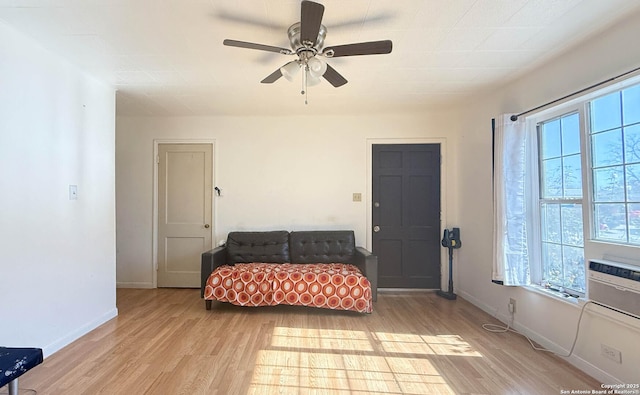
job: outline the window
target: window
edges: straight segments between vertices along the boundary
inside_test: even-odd
[[[640,84],[594,100],[589,103],[590,125],[590,136],[592,151],[593,205],[595,228],[595,239],[640,245]]]
[[[623,251],[622,256],[637,256],[640,243],[640,84],[612,90],[603,91],[544,112],[530,118],[531,135],[535,135],[537,143],[538,183],[537,196],[533,195],[534,218],[534,248],[539,256],[540,266],[532,268],[532,282],[565,290],[582,295],[586,293],[586,257],[602,258],[603,251]],[[608,246],[599,249],[598,244]]]
[[[583,220],[582,216],[583,198],[579,116],[577,112],[554,119],[543,122],[538,126],[540,190],[539,195],[540,228],[542,272],[542,281],[553,286],[566,288],[581,293],[585,292],[585,277]]]

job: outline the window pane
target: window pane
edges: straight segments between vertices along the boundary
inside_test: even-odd
[[[602,97],[591,102],[591,129],[593,133],[614,128],[621,126],[620,92],[616,92],[603,97]]]
[[[579,117],[577,113],[561,118],[562,149],[562,155],[580,154],[580,140]]]
[[[624,180],[623,165],[609,168],[597,169],[593,170],[594,176],[594,198],[596,202],[624,202],[625,195],[624,190]]]
[[[595,204],[595,220],[597,225],[596,234],[596,238],[599,239],[617,241],[626,241],[627,228],[626,225],[626,212],[624,204]]]
[[[585,291],[585,274],[586,268],[584,262],[584,252],[583,248],[564,246],[563,249],[564,273],[564,280],[563,287],[578,291],[583,292]]]
[[[593,167],[599,167],[611,165],[621,164],[623,163],[622,148],[622,129],[616,129],[612,131],[595,134],[592,137]]]
[[[597,239],[640,245],[638,225],[636,220],[635,211],[640,200],[640,84],[595,100],[590,103],[591,124],[592,163],[594,218],[597,221],[595,235]]]
[[[636,126],[628,127],[624,128],[624,139],[625,155],[625,159],[627,163],[634,162],[640,162],[640,125],[634,125]]]
[[[557,120],[546,122],[542,125],[541,138],[541,158],[544,159],[559,157],[561,153],[560,119]]]
[[[640,202],[640,164],[626,166],[627,198],[627,202]]]
[[[543,200],[540,202],[542,251],[542,267],[543,281],[555,286],[566,287],[570,284],[573,289],[580,290],[584,289],[584,265],[583,250],[584,240],[582,214],[582,163],[580,143],[580,117],[577,112],[540,124],[541,156],[540,164],[541,190],[540,195]],[[554,199],[572,199],[575,203],[553,202]],[[582,270],[577,266],[582,262]]]
[[[542,243],[542,248],[543,270],[544,280],[555,285],[562,285],[563,268],[562,261],[562,249],[560,245],[547,243]]]
[[[562,161],[561,157],[556,159],[550,159],[542,162],[542,166],[543,168],[541,172],[542,176],[542,197],[549,199],[550,198],[562,198]]]
[[[626,89],[622,91],[623,111],[623,118],[624,124],[628,125],[628,124],[640,122],[640,85]]]
[[[582,206],[578,204],[563,204],[561,208],[562,228],[562,244],[565,245],[577,246],[581,247],[584,245],[583,238]]]
[[[640,244],[640,204],[628,204],[629,212],[628,216],[629,230],[629,241],[635,244]]]
[[[563,161],[564,167],[564,172],[563,176],[564,184],[564,198],[578,198],[582,197],[582,184],[581,161],[580,154],[564,157]]]
[[[561,242],[560,231],[561,233],[560,218],[560,204],[541,204],[542,238],[543,241],[559,243]]]

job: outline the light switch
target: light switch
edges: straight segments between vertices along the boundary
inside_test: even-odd
[[[78,198],[78,192],[77,185],[69,185],[69,200],[77,200]]]
[[[360,193],[353,193],[353,202],[361,202],[362,200],[362,194]]]

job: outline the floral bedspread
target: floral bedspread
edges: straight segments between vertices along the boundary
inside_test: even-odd
[[[332,263],[328,264],[294,264],[248,263],[231,266],[225,265],[218,267],[208,278],[205,290],[205,300],[217,300],[243,306],[271,306],[280,304],[297,305],[371,313],[373,309],[370,283],[357,267],[349,264]]]

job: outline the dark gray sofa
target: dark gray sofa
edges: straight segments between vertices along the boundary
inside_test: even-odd
[[[233,265],[237,263],[291,263],[295,264],[318,263],[343,263],[355,265],[370,282],[372,300],[377,301],[378,258],[365,248],[356,246],[354,232],[349,230],[339,230],[335,231],[301,231],[229,232],[226,244],[203,253],[201,259],[201,297],[204,298],[206,283],[209,276],[217,267],[224,265]],[[206,307],[208,311],[211,307],[211,300],[206,300]]]

